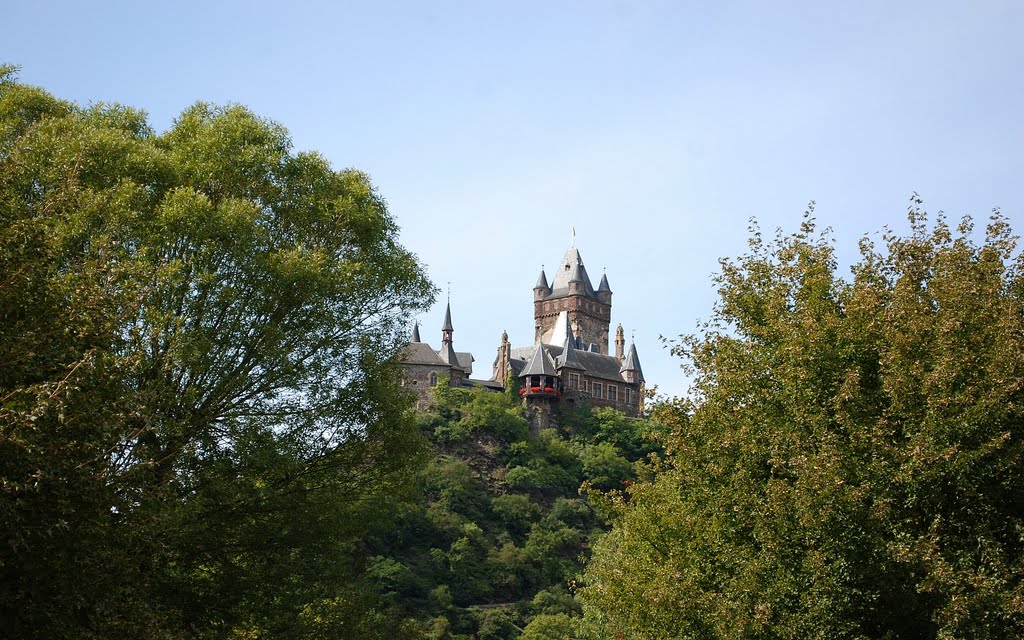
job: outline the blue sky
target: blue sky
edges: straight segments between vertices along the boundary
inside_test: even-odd
[[[817,201],[817,221],[831,227],[844,269],[856,258],[857,239],[887,227],[904,232],[908,197],[918,191],[928,210],[983,219],[998,205],[1020,233],[1024,219],[1024,2],[989,0],[966,2],[560,2],[86,3],[82,2],[7,2],[0,60],[22,65],[21,80],[84,104],[107,100],[144,108],[158,131],[166,129],[180,111],[197,100],[241,103],[289,128],[297,150],[318,150],[338,168],[355,167],[369,173],[402,230],[403,243],[421,258],[441,292],[438,306],[421,318],[423,339],[438,343],[447,282],[451,282],[455,345],[476,355],[475,377],[486,377],[503,329],[517,346],[532,340],[532,287],[542,263],[552,269],[569,245],[571,226],[589,272],[597,279],[605,267],[614,293],[613,320],[635,335],[646,378],[666,394],[684,393],[686,379],[657,338],[691,331],[711,314],[718,257],[742,254],[751,216],[765,229],[796,230],[808,201]]]

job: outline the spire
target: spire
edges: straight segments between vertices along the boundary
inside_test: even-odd
[[[599,285],[598,292],[604,292],[611,293],[606,274],[602,274],[602,277]]]
[[[562,353],[558,358],[556,362],[558,369],[570,369],[585,370],[585,368],[579,360],[575,350],[575,338],[567,318],[565,324],[565,339]]]
[[[446,310],[443,324],[442,329],[443,334],[447,333],[449,334],[453,332],[453,328],[451,318],[450,305],[450,301],[446,306]]]
[[[524,377],[532,375],[539,375],[556,376],[556,368],[554,363],[541,342],[537,342],[534,351],[526,365],[520,373],[519,377]]]
[[[544,268],[543,266],[534,289],[549,289],[549,288]]]
[[[453,347],[453,328],[451,319],[450,302],[446,306],[446,310],[442,330],[442,344],[441,349],[437,352],[440,358],[454,369],[462,370]]]
[[[419,334],[418,320],[414,325],[414,329],[413,329],[410,342],[417,343],[421,342],[420,333]]]
[[[619,373],[625,373],[627,382],[634,383],[643,383],[644,379],[638,356],[636,353],[635,344],[631,341],[629,348],[622,366]]]

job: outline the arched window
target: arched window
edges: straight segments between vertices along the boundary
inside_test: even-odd
[[[431,372],[430,377],[430,386],[436,386],[438,381],[438,377],[436,372]]]

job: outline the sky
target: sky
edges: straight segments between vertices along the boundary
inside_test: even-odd
[[[811,200],[819,226],[830,228],[844,276],[855,260],[860,237],[878,238],[883,228],[905,233],[908,200],[916,191],[929,212],[983,220],[998,206],[1018,233],[1024,223],[1024,3],[1015,0],[807,2],[446,1],[422,2],[26,2],[4,1],[0,61],[21,65],[20,80],[82,104],[116,102],[144,109],[159,132],[193,102],[240,103],[288,128],[296,151],[317,150],[338,169],[353,167],[368,173],[400,228],[400,241],[420,258],[438,289],[437,305],[420,317],[422,339],[437,346],[449,287],[456,349],[475,354],[474,377],[487,379],[503,329],[516,347],[533,339],[532,287],[543,264],[550,275],[573,239],[595,284],[605,270],[613,292],[612,322],[633,336],[649,386],[668,396],[686,394],[688,380],[660,339],[692,332],[712,314],[718,260],[744,253],[752,217],[765,230],[796,231]]]

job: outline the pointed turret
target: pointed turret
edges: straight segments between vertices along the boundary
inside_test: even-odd
[[[579,360],[575,348],[576,340],[566,317],[565,326],[565,332],[566,334],[562,354],[557,358],[556,365],[559,370],[564,369],[572,369],[585,371],[586,369]]]
[[[551,294],[551,289],[548,284],[545,271],[543,265],[534,288],[534,298],[535,302],[544,300],[546,298]]]
[[[606,274],[602,274],[602,277],[599,285],[598,292],[604,292],[611,293],[609,285]]]
[[[458,358],[453,347],[453,327],[451,319],[450,303],[447,303],[445,315],[442,328],[442,345],[438,355],[443,361],[454,369],[461,371],[463,370],[459,363]]]
[[[630,383],[643,383],[644,379],[638,356],[635,348],[635,344],[631,342],[622,366],[619,372],[625,374],[626,381]]]
[[[420,343],[421,341],[418,324],[418,321],[414,323],[414,329],[413,329],[410,342],[415,343]]]
[[[529,376],[556,376],[556,370],[555,364],[545,349],[542,343],[538,342],[535,347],[534,351],[521,373],[519,377],[522,378]]]
[[[548,290],[549,286],[547,280],[545,271],[542,266],[542,269],[540,273],[536,284],[534,288]]]
[[[450,302],[446,306],[446,310],[443,325],[442,327],[443,339],[451,340],[451,333],[453,333],[453,328],[451,319]]]

